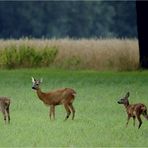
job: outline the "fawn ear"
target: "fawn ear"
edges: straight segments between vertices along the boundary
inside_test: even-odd
[[[43,82],[43,78],[41,78],[40,81],[41,84]]]
[[[35,80],[32,76],[32,81],[34,84]]]
[[[130,94],[128,91],[125,97],[128,98]]]

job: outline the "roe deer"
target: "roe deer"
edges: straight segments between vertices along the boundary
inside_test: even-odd
[[[6,97],[0,97],[0,111],[3,113],[5,124],[8,117],[8,123],[10,123],[10,116],[9,109],[10,103],[10,99],[9,99]]]
[[[55,91],[47,92],[46,93],[41,91],[40,86],[41,82],[42,84],[42,78],[41,80],[37,80],[32,77],[32,82],[33,84],[32,89],[36,90],[36,92],[38,96],[38,98],[42,101],[43,101],[44,104],[50,106],[50,111],[49,115],[51,120],[53,114],[53,119],[55,119],[55,107],[56,105],[60,105],[63,104],[66,110],[67,114],[66,118],[65,119],[65,120],[68,119],[72,111],[72,121],[74,118],[75,114],[75,110],[72,104],[74,100],[76,92],[73,89],[69,88],[59,89]]]
[[[137,118],[139,122],[138,130],[141,126],[142,124],[141,116],[140,118],[141,114],[148,120],[147,109],[145,105],[141,103],[133,104],[129,104],[129,102],[128,98],[130,94],[128,91],[127,94],[124,96],[126,97],[124,97],[118,101],[119,104],[123,104],[125,106],[126,110],[128,116],[126,126],[126,128],[131,117],[133,117],[133,122],[134,120],[133,124],[135,127],[135,118]]]

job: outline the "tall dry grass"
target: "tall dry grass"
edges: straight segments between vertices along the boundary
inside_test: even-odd
[[[138,69],[139,65],[139,53],[138,40],[136,39],[88,39],[90,40],[84,39],[77,40],[67,39],[53,39],[49,40],[43,39],[36,40],[38,39],[21,39],[19,40],[0,40],[0,50],[5,50],[6,48],[10,48],[10,50],[12,46],[16,46],[19,49],[22,45],[30,47],[36,50],[36,51],[40,51],[44,49],[45,48],[51,48],[55,47],[58,51],[57,56],[56,54],[55,58],[50,66],[53,67],[57,68],[76,69],[85,69],[106,70],[133,70]]]

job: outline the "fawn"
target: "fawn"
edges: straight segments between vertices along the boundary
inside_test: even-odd
[[[37,80],[32,77],[32,82],[33,84],[32,89],[36,90],[37,95],[40,100],[43,101],[44,104],[50,106],[50,114],[49,112],[50,120],[53,114],[53,119],[55,119],[55,107],[56,105],[60,105],[63,104],[66,110],[67,114],[66,118],[64,119],[66,120],[68,119],[72,111],[72,121],[74,118],[75,114],[75,110],[72,103],[73,103],[73,100],[74,102],[76,92],[73,89],[69,88],[59,89],[54,91],[48,92],[42,92],[40,88],[40,84],[42,83],[42,78],[41,80]]]
[[[8,123],[10,123],[10,116],[9,109],[10,103],[10,99],[9,99],[6,97],[0,97],[0,111],[3,113],[5,124],[7,119],[8,119]]]
[[[124,96],[126,97],[124,97],[118,101],[118,104],[123,104],[125,106],[128,117],[127,119],[126,128],[128,125],[128,123],[131,117],[132,117],[134,122],[133,123],[134,127],[135,125],[135,119],[137,118],[139,122],[138,130],[141,126],[142,125],[142,121],[140,116],[143,115],[148,121],[147,109],[145,105],[141,103],[133,104],[129,104],[129,100],[128,99],[130,94],[128,91],[127,94]]]

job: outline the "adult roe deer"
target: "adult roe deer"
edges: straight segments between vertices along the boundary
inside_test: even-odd
[[[37,80],[32,77],[32,82],[33,84],[32,89],[36,90],[37,95],[40,100],[43,101],[44,104],[50,106],[50,111],[49,115],[51,120],[53,114],[53,119],[55,119],[55,107],[56,105],[60,105],[63,104],[66,110],[67,114],[67,116],[65,118],[66,121],[69,117],[72,111],[72,121],[74,118],[75,114],[75,110],[72,104],[74,100],[76,93],[73,89],[69,88],[59,89],[54,91],[48,92],[42,92],[40,88],[40,84],[42,83],[42,78],[41,80]]]
[[[129,102],[128,98],[130,94],[128,91],[127,94],[124,96],[126,97],[124,97],[118,101],[119,104],[123,104],[125,106],[126,110],[128,116],[126,126],[126,128],[131,117],[133,117],[133,122],[134,120],[133,124],[135,127],[135,119],[137,118],[139,122],[138,130],[141,126],[142,125],[142,121],[140,116],[143,115],[148,121],[147,109],[145,105],[141,103],[133,104],[129,104]]]
[[[9,99],[6,97],[0,97],[0,110],[3,114],[4,120],[6,124],[6,120],[8,119],[8,123],[10,123],[10,115],[9,111],[10,103],[10,99]]]

